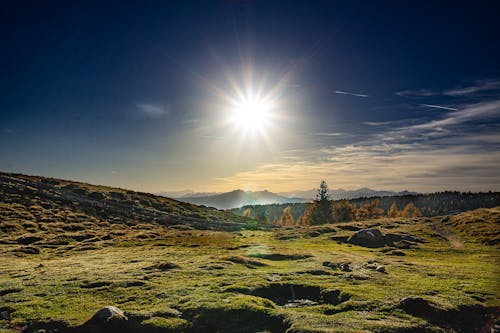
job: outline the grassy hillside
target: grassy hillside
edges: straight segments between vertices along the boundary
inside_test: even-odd
[[[0,173],[0,215],[2,219],[1,231],[10,233],[35,232],[52,232],[57,233],[61,231],[76,232],[98,228],[126,229],[147,223],[159,226],[171,226],[176,225],[189,226],[199,229],[222,230],[237,230],[248,227],[257,227],[254,221],[212,208],[202,207],[155,195],[115,188],[62,180],[16,174]]]
[[[116,219],[104,221],[97,213],[102,210],[60,200],[42,200],[39,189],[30,184],[18,194],[8,194],[2,189],[0,244],[0,332],[86,332],[81,326],[98,310],[107,304],[119,307],[128,318],[120,331],[135,332],[404,332],[464,332],[489,331],[495,321],[500,306],[498,234],[500,227],[500,208],[483,209],[454,216],[412,219],[382,219],[305,228],[284,228],[273,230],[241,230],[232,232],[194,229],[196,225],[180,224],[166,227],[160,223],[146,223],[146,212],[109,213]],[[171,200],[154,199],[179,212],[198,212],[214,219],[225,217],[230,224],[230,216],[218,211],[198,208]],[[365,244],[356,238],[364,228],[375,228],[383,235],[379,243]],[[97,193],[128,192],[78,183],[78,188]],[[61,188],[74,183],[51,180]],[[33,177],[20,177],[32,182]],[[141,194],[127,193],[133,197]]]

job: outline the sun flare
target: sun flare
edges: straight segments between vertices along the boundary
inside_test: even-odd
[[[239,102],[235,104],[232,110],[232,121],[238,125],[238,127],[242,128],[246,130],[255,131],[261,131],[266,125],[269,119],[270,114],[271,104],[263,100],[253,99],[244,99]]]

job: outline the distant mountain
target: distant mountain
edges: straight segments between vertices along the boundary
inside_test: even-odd
[[[159,192],[155,194],[157,195],[171,198],[178,199],[186,197],[192,197],[190,198],[199,197],[210,196],[220,194],[220,192],[196,192],[192,190],[182,190],[178,191],[174,191],[168,192],[170,191]]]
[[[295,203],[305,202],[306,200],[299,198],[282,196],[275,193],[270,192],[266,190],[262,191],[248,191],[236,190],[231,192],[205,196],[188,196],[177,198],[178,199],[192,204],[209,206],[221,209],[228,209],[241,207],[247,205],[261,205],[272,204]]]
[[[375,190],[368,188],[362,188],[354,190],[345,190],[340,188],[338,189],[333,189],[329,191],[330,195],[333,200],[348,199],[353,199],[365,197],[377,197],[392,196],[412,194],[418,194],[417,192],[413,192],[403,191],[399,192],[379,190]],[[281,192],[277,194],[285,197],[289,197],[300,198],[309,201],[314,199],[318,190],[312,188],[311,190],[299,191],[285,192]]]

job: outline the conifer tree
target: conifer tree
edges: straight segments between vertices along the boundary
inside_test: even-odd
[[[320,224],[332,223],[333,212],[330,195],[329,195],[327,182],[323,180],[320,185],[319,189],[317,190],[317,194],[315,199],[313,203],[314,206],[311,215],[311,224],[315,225]]]

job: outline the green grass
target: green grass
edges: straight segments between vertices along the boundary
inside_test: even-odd
[[[143,220],[132,223],[122,223],[68,208],[57,209],[57,204],[48,205],[42,198],[32,197],[34,205],[11,202],[20,199],[10,195],[7,201],[0,203],[1,228],[0,237],[0,332],[18,332],[32,322],[63,320],[74,326],[82,325],[102,306],[114,305],[145,327],[162,332],[243,332],[405,332],[418,329],[428,332],[456,332],[457,328],[448,323],[406,313],[398,307],[404,297],[423,297],[443,313],[456,313],[456,317],[466,317],[465,307],[477,305],[484,309],[500,306],[499,268],[500,256],[495,241],[500,208],[480,210],[459,215],[445,221],[441,217],[414,219],[384,219],[351,223],[361,228],[376,226],[385,233],[408,234],[422,241],[412,248],[400,250],[405,256],[394,256],[383,248],[368,248],[349,244],[332,237],[349,236],[355,233],[337,225],[270,230],[213,231],[149,223]],[[324,266],[324,262],[349,264],[350,272]],[[274,293],[280,290],[281,285],[294,290],[277,296],[290,301],[278,302]],[[486,231],[479,236],[464,227],[471,219],[476,229]],[[28,247],[38,248],[39,254],[22,252]],[[293,294],[310,301],[304,303],[294,300]],[[372,268],[383,264],[386,274]],[[337,296],[332,299],[322,297],[329,293]],[[67,220],[60,220],[62,215],[73,216]],[[310,296],[301,290],[312,290]]]
[[[42,249],[40,254],[19,256],[10,251],[20,245],[14,244],[1,244],[0,290],[15,288],[22,290],[1,296],[2,303],[15,309],[9,321],[9,326],[18,327],[35,320],[67,320],[73,325],[83,324],[99,308],[106,305],[115,305],[130,314],[141,315],[151,325],[182,331],[188,322],[209,325],[218,320],[221,326],[230,330],[243,324],[227,317],[238,318],[252,322],[261,316],[267,320],[284,320],[292,331],[316,332],[355,331],[392,331],[404,328],[429,326],[424,319],[409,316],[395,307],[399,301],[407,296],[422,296],[444,309],[454,309],[461,305],[481,304],[485,306],[498,306],[498,250],[467,238],[462,248],[453,248],[446,240],[429,237],[432,232],[424,222],[403,224],[390,232],[409,232],[427,241],[416,249],[404,250],[406,257],[389,256],[375,249],[330,241],[331,232],[317,237],[307,237],[308,230],[287,230],[296,233],[296,237],[286,240],[278,240],[276,232],[256,231],[224,232],[155,230],[157,237],[136,242],[133,234],[127,234],[130,239],[93,250],[79,251],[79,242],[73,241],[75,245],[72,250],[62,251],[59,247]],[[250,290],[273,283],[288,283],[318,286],[324,289],[338,289],[350,296],[349,300],[338,305],[322,304],[294,308],[280,307],[265,298],[239,294],[238,290]],[[350,262],[352,272],[344,272],[321,266],[324,261],[337,262]],[[386,266],[387,275],[363,267],[370,260]],[[167,261],[178,266],[170,269],[154,268]],[[271,260],[273,252],[293,259]],[[179,313],[183,318],[171,319],[173,313]],[[319,275],[308,273],[315,270],[325,272]]]

